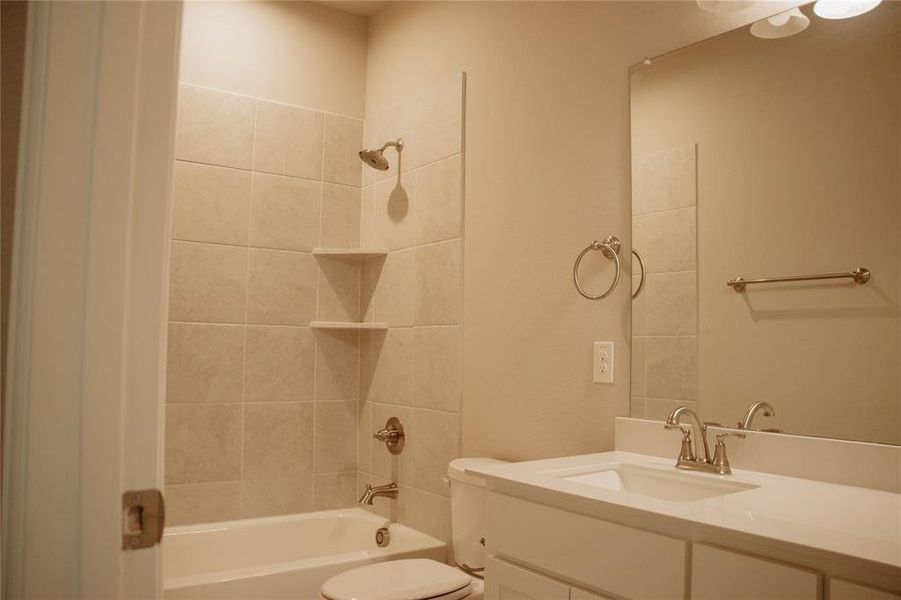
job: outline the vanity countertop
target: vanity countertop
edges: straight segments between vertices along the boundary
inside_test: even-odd
[[[901,494],[870,489],[736,469],[728,476],[675,470],[672,459],[616,451],[603,453],[480,467],[467,471],[487,478],[489,490],[566,510],[688,539],[738,544],[750,549],[771,550],[780,546],[845,565],[844,569],[875,570],[884,578],[901,578]],[[562,478],[625,464],[676,473],[681,477],[734,482],[759,487],[689,502],[670,501],[644,495],[612,490]]]

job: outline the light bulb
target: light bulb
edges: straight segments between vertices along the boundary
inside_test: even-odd
[[[758,21],[751,25],[750,31],[756,37],[766,39],[775,39],[787,37],[804,31],[809,26],[809,20],[798,8],[794,8],[765,19]]]
[[[873,9],[881,3],[881,0],[818,0],[814,5],[813,9],[815,14],[820,17],[826,19],[843,19],[855,17],[865,13]]]

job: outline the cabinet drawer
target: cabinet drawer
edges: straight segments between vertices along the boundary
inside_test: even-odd
[[[487,497],[486,516],[487,541],[489,550],[498,555],[505,556],[571,582],[606,591],[621,596],[639,598],[683,598],[685,588],[685,563],[687,542],[627,527],[495,493],[489,493]]]
[[[485,600],[570,600],[570,588],[565,584],[489,556],[486,560],[485,581]]]
[[[736,600],[757,600],[764,598],[771,600],[817,600],[820,596],[820,573],[703,544],[693,544],[692,565],[691,600],[721,600],[725,598]]]
[[[829,586],[829,600],[901,600],[901,595],[893,593],[838,579],[831,579]]]

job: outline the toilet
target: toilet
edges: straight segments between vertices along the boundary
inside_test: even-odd
[[[481,574],[486,553],[482,540],[484,533],[484,479],[464,473],[468,469],[504,462],[486,458],[460,458],[450,462],[448,468],[451,492],[452,539],[456,567],[428,559],[408,559],[383,562],[356,568],[339,574],[326,581],[321,588],[321,597],[326,600],[465,600],[483,600],[484,582],[468,573],[463,568]]]

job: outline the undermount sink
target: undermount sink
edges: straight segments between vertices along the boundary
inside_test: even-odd
[[[740,492],[760,487],[752,484],[689,475],[675,470],[671,472],[624,463],[607,465],[596,470],[571,474],[555,474],[561,479],[594,487],[676,502],[691,502]]]

